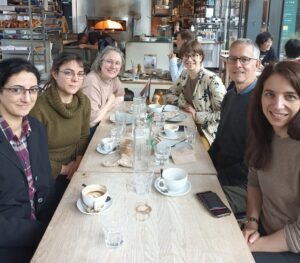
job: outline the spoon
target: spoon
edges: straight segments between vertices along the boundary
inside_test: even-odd
[[[164,184],[164,183],[162,175],[163,172],[163,168],[161,168],[160,173],[160,179],[158,184],[160,191],[164,193],[168,193],[168,189],[167,188]]]

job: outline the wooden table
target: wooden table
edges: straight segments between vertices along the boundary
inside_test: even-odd
[[[224,202],[228,204],[218,182],[217,177],[197,174],[189,176],[193,188],[187,195],[179,197],[167,197],[160,194],[154,189],[150,195],[148,202],[152,209],[149,219],[142,222],[136,220],[135,211],[136,204],[140,197],[126,188],[126,181],[133,175],[129,173],[124,174],[118,173],[86,173],[77,172],[74,176],[59,205],[39,245],[31,262],[51,263],[96,262],[139,262],[164,262],[168,263],[177,262],[204,262],[245,263],[254,261],[233,215],[217,219],[210,215],[196,198],[195,193],[208,190],[216,191]],[[92,216],[83,214],[77,210],[75,203],[79,198],[83,183],[87,184],[94,183],[99,183],[107,185],[113,203],[111,208],[104,213],[125,210],[128,216],[127,230],[124,244],[119,249],[109,249],[105,246],[101,222],[101,214]]]
[[[104,161],[109,161],[119,159],[119,153],[116,153],[108,155],[102,155],[96,151],[97,146],[103,138],[110,136],[110,130],[114,125],[109,119],[109,114],[101,123],[98,127],[93,137],[79,166],[78,171],[85,172],[91,172],[95,171],[104,172],[118,172],[122,173],[127,172],[133,172],[133,168],[119,167],[121,166],[113,167],[104,167],[103,164]],[[216,174],[216,171],[212,162],[209,156],[204,148],[198,133],[193,147],[195,151],[195,156],[198,163],[187,163],[179,166],[174,164],[170,159],[168,167],[174,167],[172,166],[180,167],[184,168],[189,174]],[[186,113],[187,117],[181,124],[195,126],[194,122],[190,116]],[[150,161],[157,172],[159,169],[159,167],[154,165],[154,155]],[[132,128],[131,124],[130,126],[127,126],[127,132],[130,133]]]

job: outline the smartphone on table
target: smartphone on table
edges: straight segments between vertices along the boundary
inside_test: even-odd
[[[205,192],[201,192],[196,194],[197,197],[211,214],[215,217],[221,217],[230,215],[231,213],[230,209],[227,207],[216,193],[211,191],[207,191]]]

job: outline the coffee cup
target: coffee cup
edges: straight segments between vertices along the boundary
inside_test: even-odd
[[[112,138],[106,138],[102,139],[101,143],[101,147],[104,151],[108,152],[113,150],[114,146],[114,139]]]
[[[169,137],[173,137],[177,135],[177,132],[179,128],[179,125],[173,124],[165,124],[164,126],[164,130],[165,134]]]
[[[148,107],[149,111],[152,112],[158,113],[162,112],[162,106],[159,104],[149,104]]]
[[[188,176],[187,172],[183,169],[179,168],[168,168],[163,171],[162,176],[165,184],[169,191],[177,191],[181,189],[186,185]]]
[[[90,184],[92,185],[88,185],[82,189],[81,194],[81,198],[84,204],[91,209],[93,209],[95,211],[100,211],[103,207],[106,200],[108,196],[108,194],[106,186],[102,185],[94,184]]]

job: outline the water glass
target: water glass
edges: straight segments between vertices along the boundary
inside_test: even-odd
[[[150,193],[151,191],[152,182],[153,178],[153,171],[147,171],[143,172],[135,172],[134,175],[134,182],[135,190],[138,195],[145,195]]]
[[[155,159],[155,163],[158,165],[164,166],[168,162],[170,155],[171,151],[171,147],[167,145],[161,144],[156,144],[154,147]]]
[[[105,243],[107,248],[117,248],[121,246],[124,242],[125,228],[126,228],[127,220],[127,216],[123,214],[115,213],[108,213],[110,214],[103,213],[102,218],[102,226],[104,234]]]
[[[193,126],[184,126],[184,130],[185,136],[186,138],[188,143],[190,144],[194,144],[195,140],[195,137],[197,132],[197,128]]]

